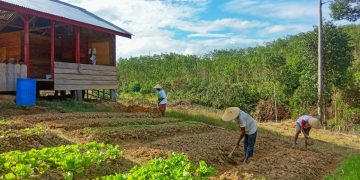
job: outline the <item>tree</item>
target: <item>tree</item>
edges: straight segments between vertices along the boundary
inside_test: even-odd
[[[330,7],[331,11],[331,17],[336,20],[346,20],[354,22],[360,19],[360,0],[335,0],[331,3]]]

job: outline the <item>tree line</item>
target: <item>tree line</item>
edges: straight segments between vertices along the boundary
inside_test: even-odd
[[[138,92],[144,95],[153,93],[152,87],[159,82],[167,90],[170,101],[185,100],[194,103],[217,108],[223,108],[231,106],[237,106],[256,115],[261,120],[266,120],[278,118],[282,119],[297,116],[301,114],[316,112],[317,92],[317,27],[312,31],[279,39],[262,46],[240,49],[217,50],[202,56],[176,54],[174,53],[149,56],[133,57],[119,60],[117,65],[118,69],[119,89],[122,93]],[[324,47],[323,51],[324,67],[324,99],[327,109],[326,118],[329,124],[343,125],[360,123],[360,26],[353,25],[338,27],[328,21],[324,26]]]

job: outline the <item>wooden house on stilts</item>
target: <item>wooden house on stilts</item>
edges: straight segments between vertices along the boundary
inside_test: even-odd
[[[0,91],[15,91],[17,77],[37,79],[37,89],[42,90],[71,91],[79,97],[84,90],[101,90],[106,89],[111,90],[114,99],[117,86],[116,67],[116,35],[131,39],[132,34],[101,18],[79,7],[57,0],[0,0]]]

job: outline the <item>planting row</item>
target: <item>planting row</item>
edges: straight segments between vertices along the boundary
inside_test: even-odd
[[[84,172],[85,168],[93,164],[99,164],[108,159],[114,159],[122,156],[122,151],[119,150],[119,147],[107,144],[92,142],[91,143],[63,146],[48,148],[44,148],[40,150],[32,149],[32,150],[23,152],[19,151],[13,151],[1,154],[0,155],[0,172],[1,176],[0,179],[22,179],[35,178],[52,169],[62,169],[64,179],[72,179],[74,174]]]
[[[102,177],[96,179],[109,180],[131,180],[135,179],[139,180],[160,179],[182,179],[186,180],[199,179],[207,179],[208,176],[215,174],[215,169],[209,166],[203,161],[199,161],[199,165],[197,166],[189,161],[188,157],[182,154],[170,153],[167,159],[159,158],[154,159],[149,161],[146,165],[142,166],[136,166],[131,169],[128,173],[111,175]]]
[[[78,131],[74,132],[74,136],[82,138],[87,141],[99,141],[109,143],[121,143],[128,140],[144,140],[148,141],[155,140],[161,137],[170,137],[176,135],[186,134],[191,133],[201,133],[211,131],[215,128],[205,124],[194,121],[184,121],[182,122],[171,123],[167,123],[156,125],[134,125],[115,127],[86,128]]]
[[[113,127],[118,126],[137,125],[141,125],[145,124],[150,125],[154,125],[166,123],[177,122],[181,121],[180,119],[168,118],[147,118],[143,117],[133,118],[126,118],[116,117],[114,118],[108,118],[78,119],[67,119],[44,122],[44,125],[52,129],[57,128],[62,128],[66,130],[71,130],[82,129],[88,127]]]
[[[28,135],[39,134],[46,133],[47,131],[47,129],[39,125],[36,126],[31,128],[18,129],[14,129],[0,130],[0,138],[11,137],[19,137],[23,135]]]

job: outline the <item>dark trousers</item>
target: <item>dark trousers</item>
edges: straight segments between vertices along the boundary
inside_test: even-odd
[[[254,133],[250,135],[245,134],[244,147],[245,156],[248,157],[253,157],[254,146],[256,141],[257,132]]]

